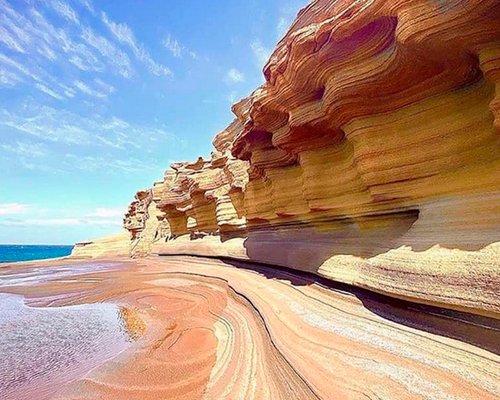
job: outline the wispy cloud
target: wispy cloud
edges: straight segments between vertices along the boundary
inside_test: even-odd
[[[281,16],[283,17],[280,17],[276,26],[276,33],[278,38],[281,38],[286,32],[291,22],[288,18]]]
[[[121,217],[124,215],[125,211],[125,207],[122,208],[97,208],[92,212],[85,215],[85,217],[110,218],[115,217]]]
[[[104,99],[110,94],[115,92],[115,86],[108,83],[110,74],[129,79],[137,76],[137,61],[150,73],[160,77],[173,75],[170,68],[154,59],[147,49],[136,37],[131,27],[124,23],[117,23],[103,12],[97,12],[91,0],[48,0],[44,2],[28,2],[22,7],[14,7],[11,0],[0,0],[0,88],[15,88],[21,86],[30,86],[44,96],[46,100],[55,99],[61,101],[74,99],[81,101],[81,97],[91,96],[97,99]],[[175,56],[197,58],[196,53],[187,48],[171,37],[167,37],[164,43]],[[90,18],[108,30],[100,33],[86,22]]]
[[[8,48],[17,52],[24,53],[26,52],[23,46],[22,45],[13,34],[3,27],[0,26],[0,42],[1,42],[8,47]]]
[[[54,108],[31,100],[27,102],[17,112],[5,110],[0,110],[0,124],[45,141],[57,142],[69,145],[79,145],[106,146],[114,148],[142,148],[146,146],[155,146],[155,142],[165,142],[175,140],[175,136],[161,128],[128,123],[122,119],[113,116],[105,118],[97,115],[83,116],[66,110]],[[77,85],[87,89],[88,86],[81,82]]]
[[[76,66],[83,71],[104,71],[104,64],[89,47],[72,37],[71,33],[63,29],[55,28],[45,17],[39,10],[31,9],[30,13],[31,20],[21,17],[26,20],[27,26],[26,31],[36,42],[43,40],[49,48],[54,50],[57,53],[63,52],[70,63]]]
[[[53,172],[57,170],[47,164],[46,159],[49,153],[48,149],[44,144],[18,140],[17,142],[8,144],[1,144],[0,149],[3,152],[2,157],[5,161],[11,165],[16,165],[16,163],[24,168],[24,169],[31,170],[37,169],[37,171],[49,171]],[[13,158],[9,157],[11,154]]]
[[[182,49],[180,45],[177,40],[173,38],[169,35],[167,35],[163,41],[163,45],[167,48],[174,57],[180,58],[182,54]]]
[[[243,82],[245,81],[245,77],[243,73],[237,69],[236,68],[232,68],[227,71],[226,76],[225,78],[227,82],[232,83],[236,83]]]
[[[95,78],[94,81],[101,89],[102,90],[108,94],[114,93],[116,91],[115,87],[105,82],[98,78]]]
[[[2,144],[0,147],[4,150],[15,154],[20,157],[31,157],[29,158],[38,157],[45,157],[47,154],[47,150],[46,146],[40,143],[31,143],[18,141],[14,144]]]
[[[237,98],[237,94],[236,91],[233,91],[229,93],[226,98],[227,98],[227,101],[232,104],[236,102]]]
[[[27,79],[33,81],[33,86],[42,92],[52,97],[60,100],[64,99],[63,92],[68,98],[73,96],[68,95],[67,88],[63,85],[56,83],[50,84],[46,81],[55,79],[49,76],[42,70],[33,70],[33,68],[25,65],[5,55],[0,53],[0,83],[4,83],[4,86],[12,86]],[[41,75],[46,75],[44,80]]]
[[[250,44],[250,47],[252,51],[256,61],[259,67],[263,67],[265,65],[269,58],[271,54],[271,49],[265,47],[260,40],[256,39]]]
[[[50,96],[59,100],[64,100],[65,98],[66,97],[62,95],[53,90],[45,85],[41,83],[36,83],[35,86],[37,88],[41,91],[49,95]]]
[[[15,60],[1,53],[0,54],[0,66],[1,66],[10,70],[15,70],[17,74],[22,74],[22,75],[31,79],[38,82],[43,81],[38,74],[26,66]]]
[[[98,98],[104,98],[109,94],[101,92],[90,87],[85,83],[81,81],[78,80],[74,82],[74,86],[80,90],[83,93],[90,96]]]
[[[79,24],[79,19],[76,12],[75,11],[71,6],[63,1],[59,0],[52,0],[50,4],[56,13],[57,13],[62,17],[68,21],[74,23]]]
[[[121,226],[121,220],[117,218],[115,219],[100,219],[78,218],[29,218],[25,219],[13,218],[9,218],[8,222],[0,220],[0,225],[12,227],[15,226],[21,227],[48,226],[81,226],[86,225],[109,226]]]
[[[159,76],[171,76],[172,72],[168,67],[157,62],[152,58],[149,52],[145,49],[143,45],[136,40],[135,35],[131,28],[127,24],[114,22],[109,18],[105,12],[102,12],[101,16],[103,22],[114,36],[121,42],[129,46],[138,60],[140,60],[148,69],[152,74]]]
[[[29,103],[30,105],[17,112],[10,112],[4,109],[0,113],[0,124],[15,129],[20,132],[45,140],[70,144],[86,144],[90,142],[90,137],[89,132],[85,128],[86,124],[74,114],[63,110],[58,110],[48,106],[42,106],[36,103]]]
[[[86,155],[84,156],[71,153],[67,153],[65,156],[65,163],[68,165],[73,165],[77,162],[78,169],[89,172],[110,173],[134,173],[158,170],[162,168],[162,164],[158,165],[150,161],[141,160],[137,158],[129,157],[125,159],[121,158],[114,158],[106,156],[94,156]]]
[[[95,9],[93,4],[91,0],[79,0],[79,3],[86,9],[93,14],[94,12],[95,14]]]
[[[164,46],[174,57],[178,58],[182,58],[183,56],[187,55],[193,59],[197,59],[198,57],[197,53],[190,49],[179,43],[177,39],[173,38],[169,33],[162,42]]]
[[[15,73],[11,71],[6,70],[1,67],[0,68],[0,86],[7,87],[12,87],[14,86],[18,83],[22,81],[22,78]]]
[[[105,57],[108,63],[116,68],[120,75],[126,78],[131,78],[134,72],[128,55],[117,47],[106,38],[97,34],[90,28],[87,27],[83,29],[82,36],[85,42],[97,50],[104,57]]]
[[[64,77],[51,75],[45,67],[47,61],[51,64],[56,63],[65,70],[71,65],[82,71],[101,72],[106,68],[90,48],[76,38],[72,37],[72,33],[64,28],[57,28],[48,21],[41,11],[31,7],[26,7],[22,13],[15,10],[4,0],[0,0],[0,43],[22,55],[17,56],[13,54],[9,56],[0,52],[0,67],[10,72],[10,78],[8,82],[13,83],[12,74],[28,78],[25,83],[32,83],[38,90],[53,97],[60,96],[65,92],[57,89]],[[62,13],[71,20],[77,19],[77,13],[70,7],[65,7],[65,3],[58,1],[48,3],[58,10],[58,14]],[[39,83],[36,87],[34,82]],[[16,83],[20,83],[19,79]]]
[[[0,216],[7,215],[14,215],[21,214],[25,213],[29,211],[31,207],[29,204],[15,203],[0,203]]]
[[[0,226],[17,227],[58,226],[64,227],[77,226],[121,226],[123,216],[125,211],[125,207],[113,208],[97,208],[89,212],[82,211],[84,210],[61,208],[53,209],[41,208],[39,205],[14,202],[8,203],[0,203]]]
[[[277,39],[281,39],[287,31],[296,17],[298,10],[305,6],[313,0],[288,0],[279,10],[280,15],[278,20],[276,24],[276,35]]]

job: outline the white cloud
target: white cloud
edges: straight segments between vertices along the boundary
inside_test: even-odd
[[[89,45],[79,36],[81,31],[64,27],[56,27],[48,21],[41,11],[29,6],[24,7],[21,12],[16,11],[5,0],[0,0],[0,45],[16,50],[19,54],[7,56],[0,51],[0,65],[12,73],[21,74],[41,84],[55,93],[64,94],[64,92],[56,88],[61,85],[61,76],[46,72],[52,69],[43,69],[47,62],[55,64],[60,68],[69,71],[68,66],[75,67],[79,70],[89,72],[100,72],[105,70],[105,63],[115,66],[122,61],[119,54],[113,54],[109,57],[102,54],[96,54],[97,49]],[[78,16],[72,8],[62,1],[56,0],[47,4],[66,19],[73,22],[78,21]],[[112,68],[121,74],[123,68]],[[5,68],[7,64],[10,68]]]
[[[0,41],[10,49],[21,53],[25,53],[26,51],[25,50],[15,37],[7,30],[4,27],[0,26]]]
[[[36,50],[38,54],[42,55],[44,57],[50,61],[55,61],[58,57],[58,56],[54,50],[49,47],[44,43],[40,43]]]
[[[1,53],[0,54],[0,65],[8,69],[13,69],[25,76],[32,79],[36,81],[42,81],[38,74],[34,72],[27,67],[11,58]]]
[[[118,48],[106,38],[97,34],[91,28],[87,27],[83,29],[82,37],[89,45],[98,50],[101,55],[106,58],[107,62],[115,68],[119,73],[121,75],[126,78],[131,78],[134,72],[129,58],[127,54]]]
[[[52,8],[62,17],[67,20],[74,23],[79,24],[79,20],[77,15],[73,8],[66,3],[60,0],[53,0],[51,3]]]
[[[61,142],[67,144],[77,144],[81,145],[90,143],[90,134],[81,118],[69,112],[62,110],[57,110],[48,106],[41,106],[35,103],[29,103],[23,109],[16,113],[5,110],[0,111],[0,124],[41,139],[56,142]]]
[[[17,203],[0,203],[0,215],[11,215],[22,214],[27,212],[30,210],[31,206],[27,204]]]
[[[59,100],[63,100],[66,98],[45,85],[41,83],[36,83],[35,86],[36,87],[41,91],[44,93],[48,94],[50,96]]]
[[[295,19],[297,15],[298,11],[312,1],[310,0],[289,0],[282,5],[279,10],[280,17],[276,25],[276,33],[277,39],[281,39],[288,30],[292,23]]]
[[[18,226],[22,227],[25,226],[29,227],[38,226],[80,226],[84,225],[103,226],[121,226],[122,224],[121,219],[98,219],[76,218],[39,218],[17,219],[12,218],[7,221],[0,221],[0,225],[6,226]]]
[[[85,217],[110,218],[115,217],[122,217],[125,213],[125,208],[96,208],[93,212],[85,215]]]
[[[16,144],[2,144],[0,147],[4,150],[15,154],[20,157],[27,157],[31,158],[38,157],[43,157],[47,156],[47,148],[43,144],[39,143],[31,143],[18,141]]]
[[[21,220],[20,223],[21,225],[36,226],[58,226],[63,225],[61,226],[74,225],[81,225],[81,220],[77,218],[47,218],[45,219],[31,219]]]
[[[68,145],[87,146],[105,146],[113,148],[130,148],[145,149],[155,147],[157,142],[164,143],[168,141],[176,140],[176,137],[163,129],[147,125],[133,124],[113,116],[106,118],[96,115],[84,116],[61,109],[57,109],[46,105],[42,105],[32,100],[24,103],[16,112],[5,110],[0,110],[0,125],[6,126],[44,141],[57,142]],[[81,82],[80,87],[87,91],[88,86]]]
[[[181,58],[185,55],[187,55],[193,59],[197,59],[198,57],[197,53],[189,49],[183,45],[179,43],[177,39],[173,38],[169,33],[162,42],[164,46],[173,56],[177,58]]]
[[[0,149],[3,153],[1,158],[7,162],[10,166],[19,165],[26,170],[34,170],[54,173],[55,172],[61,172],[61,170],[49,165],[47,158],[49,156],[50,152],[47,146],[42,143],[29,142],[25,141],[18,141],[15,143],[0,145]],[[14,157],[9,157],[10,153]]]
[[[105,82],[98,78],[95,78],[94,81],[98,86],[108,94],[114,93],[116,91],[115,87]]]
[[[128,157],[124,159],[118,158],[114,158],[103,156],[83,156],[71,153],[67,153],[65,156],[65,164],[69,166],[73,165],[77,165],[78,169],[89,172],[110,173],[135,173],[147,171],[162,170],[162,165],[156,165],[150,161],[145,161],[132,157]]]
[[[22,78],[15,74],[14,72],[6,70],[1,67],[0,68],[0,86],[7,87],[12,87],[14,86],[18,83],[22,81]]]
[[[243,73],[235,68],[230,68],[232,69],[229,69],[226,75],[226,81],[232,83],[236,83],[243,82],[245,81],[245,77]]]
[[[4,86],[12,86],[24,80],[18,75],[22,75],[30,80],[34,81],[34,87],[46,94],[56,99],[63,100],[64,96],[69,97],[74,97],[74,92],[72,93],[65,85],[55,82],[54,78],[49,75],[45,78],[53,82],[49,83],[43,79],[41,75],[46,75],[45,71],[41,70],[35,71],[15,60],[0,53],[0,84],[4,83]]]
[[[63,90],[65,95],[69,98],[73,98],[76,94],[77,93],[75,89],[72,88],[65,85],[61,85],[61,89]]]
[[[283,37],[287,30],[291,22],[286,18],[284,17],[280,17],[278,22],[276,28],[277,37],[279,38]]]
[[[237,94],[234,90],[227,95],[227,98],[228,102],[232,104],[236,102],[237,98]]]
[[[72,39],[70,32],[60,28],[55,28],[38,10],[31,9],[30,13],[31,21],[16,13],[18,17],[23,19],[26,22],[25,29],[28,35],[33,39],[33,47],[37,47],[39,42],[45,43],[48,47],[58,54],[62,52],[67,55],[63,57],[83,71],[104,71],[104,64],[96,56],[91,49],[84,44]]]
[[[250,45],[252,51],[259,67],[263,67],[265,65],[269,58],[271,54],[271,49],[264,47],[261,41],[257,39],[253,41]]]
[[[108,28],[113,35],[121,42],[128,45],[132,50],[137,59],[141,61],[152,74],[159,76],[171,76],[172,72],[169,68],[155,61],[141,43],[138,43],[132,30],[126,23],[117,23],[108,18],[106,13],[102,12],[102,21]]]
[[[171,52],[173,56],[179,58],[181,57],[182,49],[180,45],[176,39],[172,38],[169,33],[169,35],[167,35],[163,41],[163,45]]]
[[[79,0],[80,4],[90,12],[93,13],[91,14],[95,13],[95,11],[93,3],[92,4],[91,0]]]
[[[10,203],[0,203],[0,226],[19,227],[50,226],[83,226],[87,225],[96,226],[122,226],[122,218],[125,212],[125,207],[121,208],[97,208],[93,211],[86,214],[72,210],[57,209],[51,210],[33,206],[35,205],[14,202]],[[27,213],[31,214],[26,217]],[[49,212],[50,216],[46,216]],[[70,216],[67,215],[70,211]]]
[[[78,80],[77,80],[75,81],[74,82],[74,86],[80,90],[83,93],[90,96],[98,98],[103,98],[107,97],[107,94],[93,89],[83,82]]]

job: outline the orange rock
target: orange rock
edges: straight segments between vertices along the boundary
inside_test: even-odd
[[[366,2],[316,0],[302,10],[263,68],[266,82],[249,96],[232,106],[236,119],[212,141],[216,150],[209,160],[173,164],[160,184],[149,212],[136,212],[135,208],[146,208],[139,197],[131,206],[125,225],[135,240],[150,214],[156,214],[150,231],[157,229],[157,220],[163,221],[165,234],[145,235],[142,255],[151,251],[162,254],[224,255],[315,272],[324,277],[400,297],[500,317],[500,233],[500,86],[500,5],[499,0],[438,2],[427,0],[377,0]],[[181,235],[197,240],[186,241]]]

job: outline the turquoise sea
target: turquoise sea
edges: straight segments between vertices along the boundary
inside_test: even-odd
[[[0,245],[0,263],[22,261],[27,261],[40,259],[44,259],[67,256],[71,253],[73,246],[71,245]]]

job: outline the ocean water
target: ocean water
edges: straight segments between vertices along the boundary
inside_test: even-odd
[[[27,261],[40,259],[44,259],[67,256],[71,253],[73,246],[69,245],[0,245],[0,263],[22,261]]]

